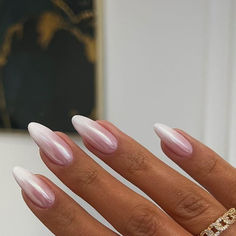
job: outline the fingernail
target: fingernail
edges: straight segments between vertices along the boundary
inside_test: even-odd
[[[16,181],[28,197],[33,203],[39,207],[44,208],[48,208],[52,206],[54,204],[55,200],[55,195],[54,193],[46,183],[41,179],[27,170],[23,168],[19,167],[14,167],[13,171],[13,175]]]
[[[191,143],[182,135],[175,130],[163,124],[156,123],[154,126],[154,130],[164,144],[170,149],[178,155],[181,156],[189,156],[192,154],[193,150]]]
[[[96,122],[86,117],[78,115],[77,115],[72,118],[72,123],[74,127],[82,137],[84,139],[92,146],[101,152],[108,154],[113,152],[117,149],[118,143],[116,138],[106,129]]]
[[[48,128],[38,123],[32,122],[28,125],[28,129],[31,136],[36,143],[42,150],[55,164],[62,165],[66,165],[70,163],[73,159],[73,154],[71,149],[67,143],[61,138]]]

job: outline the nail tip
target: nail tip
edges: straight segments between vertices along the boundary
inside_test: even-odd
[[[49,128],[48,127],[36,122],[30,122],[28,125],[28,131],[30,135],[37,144],[38,137],[39,135],[39,133],[52,132],[54,132]]]
[[[30,122],[27,127],[27,128],[30,133],[33,128],[34,124],[34,122]]]
[[[153,129],[157,136],[160,137],[160,130],[162,126],[162,124],[160,123],[156,123],[153,125]]]
[[[12,175],[17,184],[20,185],[19,182],[19,169],[22,167],[16,166],[12,168]]]
[[[80,123],[80,122],[83,117],[84,116],[78,115],[74,115],[71,119],[71,121],[73,125],[74,126]]]
[[[82,130],[82,129],[87,128],[89,123],[93,123],[96,122],[87,117],[80,115],[76,115],[72,117],[72,124],[77,131],[77,132],[81,134]]]
[[[24,168],[20,166],[15,166],[14,168],[13,166],[12,172],[17,174],[17,173],[21,172],[25,172],[29,171]]]
[[[41,125],[38,123],[33,121],[28,124],[28,129],[35,127],[37,125]]]
[[[12,174],[14,178],[16,178],[16,174],[19,167],[17,166],[16,166],[12,168]]]
[[[155,128],[153,129],[159,130],[159,129],[164,127],[168,127],[169,126],[162,124],[164,123],[155,123],[153,127]]]
[[[30,172],[22,167],[18,166],[14,166],[16,167],[13,167],[12,172],[12,174],[15,180],[18,184],[19,186],[20,184],[20,180],[23,176],[29,174],[27,173],[31,173]]]
[[[39,123],[35,122],[31,122],[29,123],[27,129],[28,127],[28,131],[30,135],[30,136],[34,137],[35,136],[34,133],[41,127],[46,127],[42,125]]]
[[[20,170],[24,169],[23,168],[19,166],[14,166],[12,169],[12,173],[15,174]]]
[[[89,118],[81,115],[74,115],[71,120],[73,121],[71,122],[75,121],[86,120],[91,120]]]
[[[79,115],[74,115],[71,119],[72,123],[76,120]]]

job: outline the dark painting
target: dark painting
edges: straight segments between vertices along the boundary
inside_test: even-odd
[[[60,130],[69,132],[73,130],[71,125],[70,118],[75,114],[79,114],[95,118],[96,111],[95,100],[95,71],[96,57],[95,18],[93,1],[85,0],[42,0],[38,1],[26,0],[0,0],[0,128],[13,129],[26,129],[29,122],[34,121],[41,123],[55,130]]]

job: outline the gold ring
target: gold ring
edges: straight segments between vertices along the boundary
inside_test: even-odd
[[[208,228],[202,231],[199,236],[218,236],[224,231],[229,228],[229,226],[236,222],[236,210],[235,208],[231,208],[231,209],[227,211],[224,215],[218,218],[215,222],[208,226]]]

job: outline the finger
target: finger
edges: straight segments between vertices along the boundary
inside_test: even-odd
[[[165,154],[170,158],[176,163],[190,175],[210,192],[219,201],[227,208],[236,207],[236,169],[224,160],[212,150],[201,143],[184,132],[180,130],[175,130],[163,125],[157,125],[157,131],[161,137],[162,143],[162,148]],[[179,152],[181,149],[180,141],[178,143],[178,140],[185,140],[188,145],[192,147],[192,153]],[[177,140],[176,142],[171,142],[168,140]]]
[[[236,228],[236,224],[234,224],[230,226],[224,233],[224,234],[221,235],[228,236],[235,236]]]
[[[41,148],[40,153],[43,160],[50,170],[56,174],[68,187],[91,205],[97,210],[123,235],[137,235],[141,236],[152,235],[190,235],[186,231],[152,203],[146,199],[131,190],[118,181],[101,167],[75,144],[69,137],[61,133],[55,133],[43,126],[38,124],[31,124],[29,127],[30,134]]]
[[[26,203],[32,211],[51,232],[58,236],[74,236],[83,235],[90,236],[99,235],[103,236],[104,235],[109,236],[116,235],[114,232],[107,228],[92,217],[82,208],[73,200],[66,194],[46,178],[42,176],[34,175],[28,171],[24,169],[19,167],[15,167],[13,171],[14,176],[19,185],[22,187],[23,193],[23,197]]]
[[[162,162],[142,146],[116,128],[111,124],[105,121],[101,121],[95,122],[78,116],[74,118],[74,126],[83,138],[83,140],[88,149],[100,158],[120,174],[140,188],[147,194],[173,218],[193,234],[197,234],[198,233],[226,211],[226,210],[220,203],[204,190]],[[104,130],[114,135],[118,141],[117,149],[111,153],[106,152],[107,148],[103,148],[110,144],[104,137]]]

